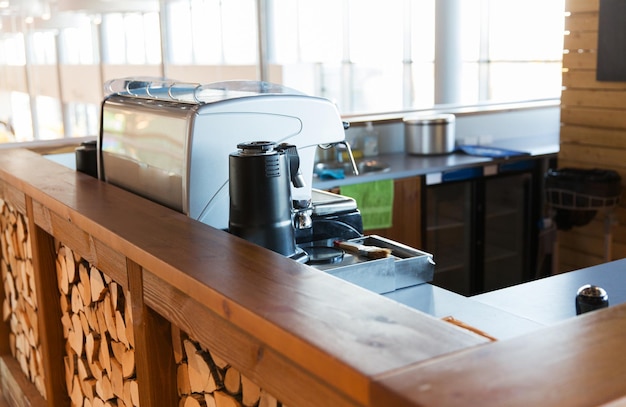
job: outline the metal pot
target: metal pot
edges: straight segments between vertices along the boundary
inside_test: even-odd
[[[405,138],[405,149],[408,154],[424,155],[447,154],[452,153],[455,149],[455,116],[452,114],[437,114],[439,115],[405,117],[403,120],[404,124]]]

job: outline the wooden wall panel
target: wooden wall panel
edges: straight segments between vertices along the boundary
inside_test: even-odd
[[[622,186],[626,177],[626,82],[602,82],[596,80],[598,24],[600,0],[566,0],[566,11],[563,68],[563,89],[561,101],[561,127],[559,167],[598,168],[616,171],[622,178]],[[611,212],[600,211],[592,222],[585,226],[559,232],[559,271],[566,271],[589,266],[626,256],[626,200],[623,192],[620,205]],[[613,221],[613,227],[607,230],[605,220],[608,213]],[[607,242],[610,246],[606,249]]]
[[[595,54],[589,52],[585,52],[585,50],[574,50],[570,52],[563,55],[563,64],[564,68],[571,69],[582,69],[595,70],[596,66],[596,62]]]
[[[574,87],[580,89],[594,89],[617,90],[626,90],[626,83],[620,82],[597,82],[594,70],[572,70],[570,71],[563,72],[563,86],[570,88]]]
[[[598,36],[597,32],[574,31],[567,35],[565,35],[564,42],[564,48],[570,50],[580,50],[595,49],[597,45]]]
[[[626,92],[613,90],[591,89],[575,89],[569,88],[563,90],[561,100],[562,104],[570,108],[575,106],[601,108],[618,108],[621,106],[626,106]]]
[[[599,5],[599,0],[566,0],[566,11],[573,13],[574,12],[597,12]]]
[[[564,127],[561,132],[561,142],[566,143],[613,148],[626,148],[626,126],[626,115],[622,114],[620,117],[615,117],[615,120],[610,122],[615,123],[615,128],[612,129],[598,128],[606,123],[596,123],[598,127],[569,125]],[[575,121],[577,116],[583,116],[580,120],[593,120],[593,117],[586,118],[578,111],[571,112],[575,117],[571,120]],[[611,121],[609,119],[605,119],[605,122]]]
[[[625,152],[621,148],[601,147],[591,144],[583,144],[579,145],[573,144],[567,146],[559,155],[559,157],[563,157],[564,160],[570,159],[583,163],[589,163],[588,167],[598,167],[604,169],[615,169],[624,166]],[[593,133],[590,133],[589,138],[593,137]]]
[[[598,23],[598,14],[597,10],[592,12],[588,11],[580,12],[573,12],[566,18],[564,27],[566,31],[576,32],[579,31],[597,31]]]
[[[609,129],[626,129],[626,115],[624,115],[623,110],[615,109],[602,109],[581,107],[577,108],[570,105],[567,109],[562,109],[561,114],[561,122],[566,125],[562,130],[561,135],[567,137],[569,132],[582,131],[586,132],[585,126],[594,128],[600,132],[601,128],[606,127]],[[575,125],[580,126],[576,130]]]

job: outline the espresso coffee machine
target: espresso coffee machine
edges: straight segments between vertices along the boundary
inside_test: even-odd
[[[154,78],[125,78],[108,82],[101,112],[101,129],[97,144],[98,178],[178,211],[192,218],[219,229],[226,230],[298,261],[305,262],[342,278],[378,292],[384,292],[411,284],[419,284],[432,279],[432,255],[377,237],[363,236],[361,217],[354,199],[313,189],[312,182],[317,147],[345,143],[345,125],[335,105],[327,99],[309,96],[282,86],[259,81],[232,81],[201,85]],[[392,255],[375,261],[347,254],[332,246],[337,239],[386,247]],[[275,163],[278,169],[277,178],[258,178],[257,168],[270,169]],[[251,140],[265,140],[261,143],[246,144]]]
[[[315,155],[318,146],[345,142],[345,128],[336,106],[327,99],[309,96],[284,86],[255,81],[231,81],[202,85],[152,78],[125,78],[108,82],[105,86],[108,94],[102,103],[101,130],[98,142],[98,170],[99,178],[172,208],[206,224],[224,230],[228,228],[229,210],[229,154],[236,151],[239,143],[254,140],[293,144],[297,148],[304,187],[291,187],[292,198],[302,207],[310,205],[312,198],[312,183]]]

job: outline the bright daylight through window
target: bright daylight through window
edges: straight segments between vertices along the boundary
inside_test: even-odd
[[[481,103],[560,98],[564,12],[564,0],[459,0],[458,20],[448,20],[437,17],[437,0],[243,0],[233,1],[211,0],[154,1],[146,10],[102,11],[68,10],[45,21],[2,20],[0,31],[0,66],[8,77],[26,67],[29,77],[24,86],[4,80],[0,85],[0,121],[11,123],[17,140],[70,137],[94,134],[98,129],[98,114],[102,83],[110,76],[162,76],[203,83],[231,79],[258,79],[264,63],[270,67],[266,79],[310,94],[330,98],[345,115],[429,108],[436,102],[436,53],[443,50],[458,55],[459,84],[455,104],[471,105]],[[97,96],[85,97],[68,83],[75,75],[74,68],[93,76],[81,80],[96,89]],[[435,47],[436,21],[444,25],[448,35],[455,35],[460,39],[456,45]],[[61,83],[37,87],[51,78]]]

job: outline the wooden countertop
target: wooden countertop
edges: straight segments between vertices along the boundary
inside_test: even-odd
[[[185,295],[179,304],[159,304],[158,294],[148,292],[146,301],[159,309],[175,308],[186,309],[185,297],[200,304],[222,321],[257,339],[263,344],[255,357],[262,360],[265,349],[293,362],[303,374],[313,376],[342,396],[345,405],[387,406],[470,405],[597,405],[617,400],[626,401],[626,354],[622,351],[626,331],[626,304],[599,311],[513,339],[489,343],[483,338],[306,266],[190,219],[180,214],[55,163],[27,150],[8,150],[0,153],[0,179],[25,193],[50,210],[50,216],[38,213],[38,219],[48,231],[60,226],[53,214],[87,232],[90,237],[87,244],[96,250],[100,242],[125,256]],[[190,316],[191,323],[203,324]]]
[[[442,360],[419,364],[379,377],[379,386],[373,392],[374,405],[473,406],[596,406],[609,404],[613,406],[626,406],[626,354],[623,350],[626,333],[626,304],[584,315],[531,334],[458,353]]]
[[[362,405],[369,405],[369,389],[372,377],[422,361],[485,343],[485,339],[348,283],[311,267],[303,265],[118,188],[62,166],[26,150],[8,150],[0,153],[0,178],[21,190],[82,230],[142,266],[156,276],[307,371],[340,390],[349,398]],[[45,229],[54,230],[54,221]]]

